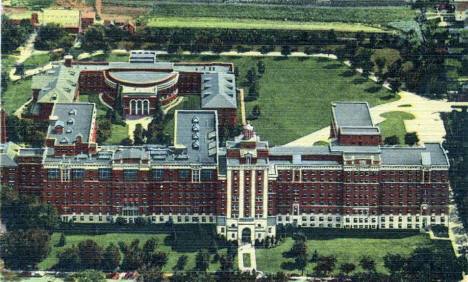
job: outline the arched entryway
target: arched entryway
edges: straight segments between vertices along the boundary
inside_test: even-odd
[[[247,227],[242,230],[242,236],[241,241],[244,243],[251,243],[251,229]]]

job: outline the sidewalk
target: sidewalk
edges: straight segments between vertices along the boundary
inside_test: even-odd
[[[245,244],[238,247],[238,264],[239,270],[244,272],[247,271],[251,272],[252,270],[256,270],[256,262],[255,247],[250,244]],[[244,254],[250,254],[250,267],[246,267],[244,266],[243,257]]]

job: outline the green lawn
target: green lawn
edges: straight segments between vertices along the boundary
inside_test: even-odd
[[[2,55],[1,60],[1,69],[2,73],[7,72],[5,73],[9,73],[10,69],[14,66],[17,59],[17,57],[13,55]]]
[[[383,257],[388,253],[408,255],[418,247],[427,247],[438,248],[453,253],[453,249],[451,248],[450,241],[434,240],[429,240],[429,235],[415,233],[404,235],[394,232],[395,236],[387,231],[383,236],[373,231],[369,231],[370,235],[365,231],[351,232],[341,230],[329,232],[321,230],[316,230],[312,229],[306,242],[309,260],[316,249],[319,255],[332,255],[336,257],[337,261],[334,273],[338,273],[339,265],[343,263],[352,263],[357,265],[361,256],[368,255],[375,259],[377,272],[388,273],[383,264]],[[288,237],[282,244],[277,247],[270,249],[256,249],[257,266],[258,270],[268,273],[275,273],[280,270],[287,272],[293,272],[300,273],[300,270],[288,268],[288,262],[293,263],[295,259],[283,257],[283,253],[289,251],[294,243],[293,239]],[[303,274],[312,273],[316,263],[309,262]],[[362,271],[359,266],[355,271]],[[314,235],[315,231],[319,234]]]
[[[91,61],[100,62],[104,61],[113,62],[128,62],[129,56],[128,54],[108,53],[104,53],[104,54],[93,56],[86,58],[80,60],[83,61]]]
[[[118,124],[112,124],[111,130],[112,132],[111,136],[102,144],[120,144],[122,140],[128,137],[128,125],[123,126]],[[96,104],[97,110],[97,118],[105,116],[108,108],[101,103],[97,94],[90,94],[92,95],[84,94],[80,94],[79,100],[82,102],[88,102]]]
[[[31,77],[23,79],[16,82],[9,82],[7,90],[2,94],[1,98],[3,107],[7,113],[12,113],[15,111],[28,100],[32,97],[31,83],[32,81]]]
[[[243,256],[243,266],[246,267],[251,267],[251,257],[250,253],[244,253]]]
[[[171,272],[176,264],[179,257],[183,255],[188,255],[188,260],[185,269],[186,270],[194,269],[196,252],[181,252],[175,251],[169,246],[164,244],[164,240],[169,235],[165,234],[153,234],[131,233],[110,233],[102,235],[66,235],[66,245],[63,247],[58,247],[54,246],[59,242],[60,237],[60,233],[54,233],[51,242],[52,250],[48,257],[38,265],[38,268],[44,270],[51,269],[58,261],[57,256],[58,252],[67,248],[78,245],[79,242],[89,239],[96,241],[101,247],[105,248],[111,243],[117,244],[121,241],[129,243],[135,239],[139,239],[142,246],[148,239],[154,237],[158,238],[158,245],[157,250],[168,254],[168,263],[164,266],[163,271],[167,272]],[[215,263],[211,263],[212,255],[210,258],[210,264],[209,271],[214,272],[219,269],[219,262]],[[226,249],[223,249],[218,252],[221,255],[226,253]]]
[[[128,126],[126,125],[124,126],[116,124],[112,124],[111,130],[112,132],[111,136],[103,143],[106,144],[120,144],[123,139],[128,138]]]
[[[384,32],[384,29],[372,27],[359,23],[327,22],[313,22],[291,21],[282,21],[258,19],[224,19],[220,21],[220,19],[215,17],[167,17],[160,16],[151,18],[148,22],[148,26],[157,27],[197,28],[215,28],[238,29],[275,29],[298,30],[328,30],[332,29],[336,31],[351,32],[365,31],[366,32]]]
[[[387,119],[379,124],[382,134],[383,139],[390,136],[395,135],[399,138],[400,143],[404,143],[404,137],[407,132],[404,124],[404,120],[411,120],[415,118],[412,114],[406,112],[398,111],[391,112],[385,113],[381,115],[383,117]]]
[[[36,54],[38,55],[33,55],[28,58],[23,64],[26,70],[27,69],[32,69],[43,66],[49,63],[51,59],[51,58],[50,54]]]
[[[166,118],[166,125],[164,129],[164,133],[169,135],[170,137],[171,135],[171,140],[173,140],[174,134],[174,120],[175,110],[195,110],[200,109],[201,99],[202,98],[198,95],[186,95],[188,96],[184,96],[184,98],[182,102],[168,112]]]
[[[393,97],[391,93],[377,84],[357,74],[349,68],[337,61],[320,58],[298,58],[294,57],[286,58],[261,57],[219,56],[192,55],[190,56],[172,55],[159,56],[159,60],[178,61],[213,61],[232,62],[239,70],[239,75],[237,81],[237,87],[244,88],[247,96],[248,91],[246,87],[246,73],[251,68],[257,68],[257,60],[263,60],[266,67],[266,73],[259,79],[260,91],[260,98],[256,101],[250,101],[246,103],[246,112],[247,116],[251,113],[254,106],[258,104],[261,109],[261,116],[252,122],[258,135],[264,140],[268,140],[270,145],[280,145],[288,143],[329,125],[331,118],[331,102],[336,101],[367,101],[373,106],[394,101],[400,97]]]

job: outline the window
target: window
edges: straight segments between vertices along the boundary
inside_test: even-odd
[[[85,173],[84,169],[72,169],[72,179],[75,180],[80,180],[84,178],[84,173]]]
[[[156,179],[162,180],[163,179],[165,174],[165,170],[163,169],[153,169],[152,172],[152,177]]]
[[[59,179],[60,174],[60,170],[58,169],[48,169],[47,176],[49,180],[55,180]]]
[[[138,175],[138,170],[124,170],[124,180],[136,180]]]
[[[179,178],[183,178],[185,179],[190,178],[190,175],[191,173],[189,169],[180,169],[179,168],[178,173]]]
[[[99,169],[99,179],[102,180],[111,179],[112,171],[111,169],[105,168],[103,169]]]
[[[215,177],[215,170],[204,169],[203,171],[202,169],[202,181],[213,180]]]
[[[200,180],[200,170],[196,169],[195,168],[192,172],[192,181],[195,182],[199,182]]]

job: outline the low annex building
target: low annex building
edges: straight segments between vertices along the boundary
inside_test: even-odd
[[[52,69],[43,74],[33,77],[32,88],[35,105],[32,112],[40,120],[47,120],[50,116],[53,105],[57,103],[70,103],[78,100],[80,93],[95,95],[100,95],[105,102],[111,106],[115,104],[116,99],[120,99],[123,109],[123,117],[128,118],[135,118],[152,115],[155,111],[158,99],[162,105],[167,105],[180,96],[191,95],[201,95],[201,108],[218,111],[220,125],[235,125],[237,121],[236,115],[237,103],[237,90],[235,85],[234,65],[227,63],[184,63],[158,62],[154,51],[132,51],[128,62],[91,62],[73,61],[72,56],[66,56],[64,64],[55,64]]]
[[[272,147],[258,136],[251,125],[245,125],[242,134],[219,148],[218,131],[219,116],[216,110],[175,111],[175,138],[173,146],[154,145],[134,146],[103,146],[93,143],[93,118],[82,118],[82,124],[68,121],[73,117],[70,109],[76,108],[76,115],[94,115],[94,110],[89,105],[72,104],[56,104],[52,114],[58,117],[49,128],[46,148],[20,148],[9,143],[2,145],[0,158],[8,160],[2,163],[2,182],[17,188],[21,192],[38,195],[45,201],[56,206],[63,221],[104,223],[113,222],[120,216],[130,223],[141,216],[153,223],[190,223],[215,224],[218,233],[230,240],[249,241],[259,240],[276,235],[276,226],[290,224],[297,226],[328,228],[423,229],[435,224],[448,225],[449,161],[441,144],[427,143],[422,146],[382,146],[379,127],[371,120],[368,103],[336,103],[332,105],[333,119],[329,146]],[[65,137],[67,126],[72,127],[72,132],[67,142],[76,139],[75,148],[61,148],[60,120],[64,122]],[[88,144],[86,152],[80,144]]]

